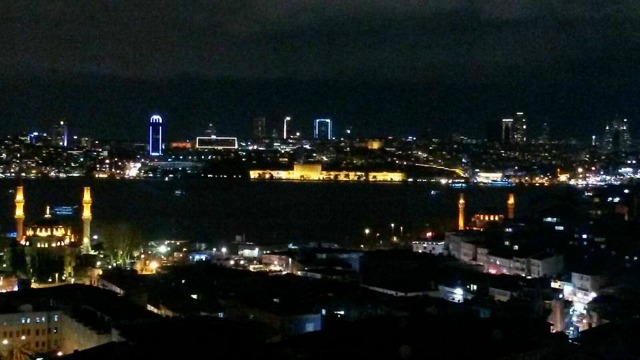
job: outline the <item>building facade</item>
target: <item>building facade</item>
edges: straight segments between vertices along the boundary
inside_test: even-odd
[[[163,119],[158,115],[154,115],[150,118],[149,125],[149,155],[153,156],[157,156],[162,155],[163,151]]]

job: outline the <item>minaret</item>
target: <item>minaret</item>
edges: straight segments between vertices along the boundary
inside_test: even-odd
[[[24,201],[25,203],[23,192],[23,186],[18,186],[16,191],[15,204],[15,210],[16,230],[17,236],[16,238],[18,242],[22,241],[24,236],[24,217],[25,219],[24,210]]]
[[[514,218],[515,208],[515,198],[513,193],[510,193],[508,197],[507,204],[507,208],[508,210],[507,215],[507,219],[512,219]]]
[[[81,250],[83,254],[91,253],[90,238],[90,225],[92,217],[91,210],[91,206],[92,202],[91,193],[90,187],[84,187],[84,194],[82,202],[83,206],[82,221],[83,219],[83,230],[82,245]]]
[[[458,202],[458,230],[464,230],[465,226],[465,217],[464,213],[465,205],[464,194],[460,193],[460,198]]]

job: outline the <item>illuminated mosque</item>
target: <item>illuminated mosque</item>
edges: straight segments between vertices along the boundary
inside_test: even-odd
[[[83,207],[82,218],[83,223],[81,239],[74,231],[73,226],[64,224],[52,216],[47,205],[44,218],[24,226],[25,214],[24,210],[25,200],[23,186],[18,186],[16,192],[15,203],[16,236],[19,246],[23,247],[28,270],[32,277],[49,279],[58,281],[59,276],[64,279],[73,277],[77,258],[79,254],[87,254],[91,252],[90,239],[90,228],[92,216],[91,211],[92,200],[90,187],[84,187],[82,202]]]
[[[461,193],[458,203],[458,230],[463,230],[467,229],[472,230],[484,230],[489,222],[494,222],[501,223],[505,220],[505,215],[500,213],[478,213],[473,216],[470,223],[467,224],[465,218],[465,211],[466,203],[464,199],[464,194]],[[506,218],[510,220],[514,220],[515,210],[515,197],[513,193],[509,193],[507,200],[507,213]]]

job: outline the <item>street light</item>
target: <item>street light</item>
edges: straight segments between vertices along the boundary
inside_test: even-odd
[[[368,245],[367,242],[368,244],[368,236],[370,232],[370,229],[369,228],[365,228],[364,230],[365,240],[364,238],[364,243]],[[364,248],[363,246],[360,247]]]

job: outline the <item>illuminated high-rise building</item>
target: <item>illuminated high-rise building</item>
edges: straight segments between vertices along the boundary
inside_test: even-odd
[[[52,130],[52,141],[55,146],[67,147],[68,143],[68,124],[64,120],[59,122]]]
[[[154,115],[150,118],[149,125],[149,155],[154,156],[162,155],[163,145],[163,119],[158,115]]]
[[[258,117],[253,119],[253,135],[254,139],[262,139],[266,138],[266,118],[262,117]]]
[[[527,134],[527,126],[526,119],[523,112],[517,112],[513,120],[513,131],[512,129],[514,143],[518,144],[522,144],[526,143],[527,139],[526,132]]]
[[[502,131],[501,142],[504,146],[505,145],[513,144],[513,119],[509,118],[504,118],[506,119],[502,119]]]
[[[284,118],[283,125],[283,139],[287,140],[285,139],[287,139],[288,121],[289,123],[291,121],[291,117],[288,116]]]
[[[523,112],[517,112],[515,118],[508,118],[502,119],[502,144],[507,145],[513,145],[524,144],[527,140],[526,133],[527,125],[525,116]]]
[[[628,126],[628,122],[627,119],[616,119],[606,125],[603,141],[605,151],[610,152],[626,152],[630,150],[631,142],[631,138]]]
[[[333,137],[332,128],[332,124],[331,119],[316,119],[314,122],[314,139],[326,139],[331,140]]]

